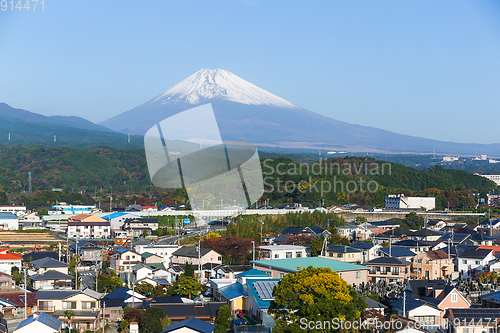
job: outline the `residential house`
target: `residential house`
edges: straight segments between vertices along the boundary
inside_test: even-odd
[[[392,257],[380,257],[367,262],[364,265],[370,268],[368,275],[368,280],[373,283],[376,283],[384,279],[387,282],[395,282],[406,281],[410,276],[410,269],[411,263],[407,261]]]
[[[47,257],[33,261],[28,264],[32,267],[28,273],[30,275],[37,274],[41,274],[45,273],[49,271],[57,271],[61,273],[68,274],[68,270],[69,264],[54,259],[50,257]]]
[[[418,254],[412,264],[412,271],[414,272],[413,276],[418,279],[419,278],[424,278],[428,280],[433,280],[445,278],[454,271],[455,268],[451,258],[445,251],[441,250],[435,251],[425,251]]]
[[[381,248],[380,250],[380,254],[381,256],[390,257],[394,257],[403,260],[407,261],[412,262],[417,254],[405,247],[399,246],[391,246],[389,247]]]
[[[373,310],[377,311],[383,316],[385,315],[385,311],[388,307],[385,305],[379,302],[378,302],[367,296],[365,296],[365,301],[367,304],[367,306],[365,310]]]
[[[496,332],[498,331],[498,327],[500,323],[500,309],[498,308],[493,309],[483,308],[457,309],[451,308],[447,310],[445,316],[446,320],[446,327],[448,327],[448,332],[459,333],[473,333]]]
[[[23,291],[16,292],[1,292],[0,297],[1,312],[5,318],[13,317],[17,317],[24,316],[25,308],[25,304],[27,307],[27,312],[28,314],[32,313],[32,310],[36,311],[37,307],[37,302],[35,298],[36,294],[35,292],[27,291],[26,295],[27,299],[27,304],[25,301],[25,295]]]
[[[363,226],[370,226],[378,228],[381,228],[389,230],[395,229],[400,227],[400,225],[394,223],[389,221],[374,221],[372,222],[365,222],[360,225]]]
[[[39,289],[72,289],[74,277],[70,275],[54,270],[49,270],[39,274],[35,274],[30,276],[30,278],[33,282],[33,288],[38,290]]]
[[[19,225],[24,229],[41,229],[45,228],[45,222],[42,216],[40,215],[36,212],[31,212],[26,215],[25,215],[20,219],[19,220]]]
[[[403,240],[393,243],[392,242],[392,246],[399,246],[404,247],[417,254],[421,252],[422,251],[428,251],[429,249],[429,245],[421,241],[406,239],[408,240]]]
[[[16,253],[9,252],[7,253],[0,253],[0,272],[7,274],[12,274],[12,267],[17,267],[20,271],[22,267],[21,261],[22,263],[22,257],[21,255]]]
[[[263,260],[275,259],[290,258],[310,257],[311,256],[309,248],[305,246],[291,245],[271,245],[269,246],[261,246],[257,249],[259,254],[258,257]]]
[[[147,244],[134,244],[134,248],[137,253],[142,254],[146,252],[159,256],[163,258],[162,262],[168,267],[172,264],[172,257],[174,252],[182,247],[179,245],[169,245],[155,244],[150,242]]]
[[[159,304],[151,303],[150,306],[153,307],[158,307],[162,309],[164,315],[175,323],[169,326],[170,327],[176,323],[186,319],[186,317],[191,317],[199,319],[203,321],[210,322],[214,322],[216,318],[218,311],[222,306],[227,304],[223,302],[210,302],[206,303],[202,302],[193,302],[191,303],[185,303],[179,304],[175,303],[171,304]],[[177,330],[174,332],[183,332],[185,331]]]
[[[19,226],[19,218],[15,215],[13,213],[7,212],[0,212],[0,230],[18,230]]]
[[[282,230],[281,234],[287,235],[291,235],[295,236],[300,235],[322,236],[328,236],[332,234],[326,229],[324,229],[318,226],[310,226],[308,227],[289,227],[283,230]]]
[[[158,229],[158,219],[154,218],[131,218],[133,219],[128,218],[123,222],[122,230],[126,232],[127,237],[142,237],[146,234],[148,235],[152,235],[154,231]]]
[[[247,282],[248,288],[247,312],[251,317],[251,318],[263,326],[268,327],[274,327],[274,319],[268,312],[271,303],[274,299],[272,292],[273,288],[279,283],[280,279],[258,279],[256,280],[250,280]]]
[[[440,310],[440,317],[439,321],[435,321],[435,325],[444,324],[445,320],[444,317],[446,310],[450,308],[461,308],[466,309],[470,308],[470,304],[464,296],[454,287],[446,284],[445,280],[410,280],[407,285],[406,290],[411,299],[420,301],[434,306]],[[427,321],[424,317],[423,321]]]
[[[294,274],[300,270],[309,266],[318,267],[326,267],[339,274],[345,281],[351,285],[357,285],[368,282],[368,270],[371,268],[364,266],[325,258],[315,257],[310,257],[308,258],[278,259],[268,260],[262,260],[252,261],[255,268],[265,272],[272,278],[280,278],[289,273]]]
[[[167,327],[162,333],[172,332],[173,333],[213,333],[215,329],[215,325],[213,325],[197,318],[193,317],[172,324]]]
[[[110,264],[109,269],[114,270],[117,274],[123,272],[127,272],[131,271],[133,266],[137,264],[142,262],[142,257],[138,253],[125,249],[121,248],[116,250],[118,252],[110,257]]]
[[[422,241],[437,241],[443,234],[427,228],[423,228],[413,233],[415,234],[411,235],[414,239]]]
[[[473,229],[483,236],[492,236],[497,234],[500,233],[500,218],[491,218],[483,221]]]
[[[61,332],[62,325],[62,321],[51,316],[43,312],[38,312],[40,313],[35,313],[26,319],[19,323],[13,333],[30,333],[34,332],[41,333],[52,333]]]
[[[147,252],[141,253],[142,261],[144,264],[155,263],[163,263],[163,259],[161,256],[151,253]]]
[[[342,237],[346,238],[351,241],[363,241],[369,239],[372,235],[373,233],[370,228],[357,225],[346,225],[344,226],[340,226],[336,228],[337,234]]]
[[[23,261],[28,263],[34,261],[45,258],[46,257],[50,257],[56,260],[60,260],[59,255],[59,253],[51,251],[34,251],[27,253],[23,254]]]
[[[487,249],[479,249],[475,250],[466,250],[461,253],[458,257],[458,270],[462,275],[464,277],[469,277],[484,270],[485,266],[487,266],[494,258],[493,250]]]
[[[144,296],[126,287],[121,287],[106,295],[102,299],[101,304],[106,307],[105,312],[104,311],[106,320],[116,321],[121,319],[123,315],[123,308],[126,307],[142,308],[147,307],[147,298]]]
[[[95,330],[99,327],[100,319],[100,301],[103,295],[87,288],[83,290],[39,290],[36,295],[38,306],[38,310],[45,312],[56,318],[65,322],[71,327],[80,330]],[[68,310],[72,310],[74,314],[70,322],[64,313]]]
[[[479,296],[479,297],[481,301],[482,307],[493,308],[500,308],[500,291],[495,291],[490,293]]]
[[[219,265],[215,270],[215,276],[213,276],[217,279],[236,279],[237,275],[252,269],[252,266],[248,265]]]
[[[87,238],[106,239],[111,238],[111,230],[109,221],[103,219],[89,214],[81,214],[68,218],[67,229],[67,234],[68,238]]]
[[[437,240],[446,244],[450,243],[453,246],[459,246],[457,245],[467,246],[474,245],[474,243],[471,238],[471,234],[465,233],[446,232],[443,236],[442,236]]]
[[[446,222],[443,221],[438,219],[427,219],[427,226],[428,228],[436,231],[441,229],[446,226]]]
[[[362,251],[362,263],[380,257],[379,249],[380,250],[381,249],[381,245],[372,243],[370,242],[356,242],[352,244],[351,243],[351,247],[356,248]]]
[[[11,290],[16,288],[16,283],[14,279],[13,280],[12,275],[4,273],[5,272],[0,272],[0,291],[11,291]]]
[[[420,300],[407,297],[408,293],[405,293],[404,300],[400,299],[390,304],[397,315],[411,320],[416,322],[421,328],[425,328],[427,332],[428,331],[435,331],[439,326],[441,315],[441,311],[436,305],[424,302]]]
[[[372,241],[378,244],[383,244],[384,242],[391,243],[397,242],[397,241],[406,239],[411,238],[414,232],[405,228],[400,227],[390,230],[389,230],[381,234],[374,235],[372,238]]]
[[[349,246],[337,245],[333,245],[326,248],[325,254],[323,254],[318,257],[322,257],[332,259],[339,261],[360,264],[363,260],[363,252],[359,249]]]
[[[173,252],[172,258],[172,264],[183,264],[190,263],[195,266],[202,264],[208,263],[217,264],[222,264],[222,256],[214,250],[205,248],[200,248],[199,251],[194,247],[190,247],[184,246]]]
[[[90,241],[83,241],[77,242],[69,246],[70,250],[74,254],[78,254],[79,258],[83,265],[99,265],[103,260],[103,249],[94,242]]]

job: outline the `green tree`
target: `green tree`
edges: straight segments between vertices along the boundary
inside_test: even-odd
[[[196,279],[191,277],[181,276],[179,279],[177,286],[175,290],[179,295],[183,297],[187,297],[191,299],[197,296],[200,291],[202,291],[202,289],[200,285]]]
[[[74,316],[74,311],[72,310],[66,310],[64,311],[64,315],[68,320],[68,327],[71,328],[71,325],[72,319]]]
[[[348,321],[353,321],[359,318],[366,307],[366,301],[336,273],[329,268],[316,268],[311,266],[294,274],[287,274],[274,289],[273,294],[275,298],[271,303],[269,310],[275,321],[275,331],[279,333],[284,332],[302,332],[300,319],[305,318],[306,322],[331,321],[336,318]],[[308,332],[318,332],[323,330],[307,329]]]
[[[195,269],[193,265],[189,262],[185,265],[183,276],[194,278]]]
[[[113,291],[117,289],[122,286],[123,286],[123,283],[119,277],[115,275],[115,276],[104,274],[99,274],[98,279],[98,291],[102,293],[108,293]]]
[[[143,315],[141,321],[140,319],[140,324],[139,329],[140,333],[157,333],[162,332],[162,322],[161,322],[164,317],[163,310],[158,307],[150,307],[142,311]]]
[[[223,333],[227,332],[230,327],[230,311],[228,306],[226,305],[225,305],[220,308],[219,308],[216,319],[216,327],[214,333]]]

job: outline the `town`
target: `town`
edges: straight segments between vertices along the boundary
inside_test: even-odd
[[[485,213],[435,212],[435,198],[409,197],[399,194],[386,196],[385,208],[374,210],[355,205],[336,206],[312,209],[299,206],[257,210],[284,216],[304,216],[303,223],[271,231],[261,222],[258,237],[253,239],[227,235],[225,230],[232,224],[243,224],[244,216],[236,217],[219,210],[221,216],[202,226],[187,211],[134,204],[118,212],[104,212],[94,205],[73,205],[62,202],[54,204],[44,217],[21,206],[0,206],[0,217],[4,231],[0,232],[0,238],[9,233],[18,233],[9,245],[3,240],[0,252],[0,303],[3,316],[0,325],[1,332],[30,332],[41,329],[45,332],[174,332],[180,330],[188,332],[270,332],[284,321],[277,298],[289,276],[333,274],[361,303],[359,322],[372,330],[384,321],[399,324],[402,331],[410,326],[416,332],[447,332],[450,328],[458,332],[488,315],[492,322],[480,324],[494,329],[500,321],[500,217]],[[390,218],[380,219],[383,213],[421,219],[424,225],[412,230]],[[287,315],[286,323],[303,329],[322,328],[320,322]],[[177,221],[164,228],[159,221],[165,213]],[[326,223],[306,224],[319,214],[325,217]],[[479,224],[460,222],[467,213]],[[335,214],[344,214],[341,223],[332,221]],[[491,193],[489,204],[494,206],[496,197]],[[265,220],[263,215],[254,215],[258,220]],[[305,283],[301,278],[294,283]]]

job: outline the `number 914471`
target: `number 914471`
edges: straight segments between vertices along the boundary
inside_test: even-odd
[[[44,11],[44,0],[0,0],[0,10],[3,11]]]

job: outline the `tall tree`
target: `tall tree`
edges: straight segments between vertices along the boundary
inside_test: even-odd
[[[275,298],[268,311],[275,318],[275,332],[299,332],[304,330],[303,323],[332,321],[333,319],[340,320],[353,321],[359,318],[366,307],[366,301],[336,273],[329,268],[316,268],[311,266],[294,274],[287,274],[274,289],[273,294]],[[324,331],[307,327],[308,332]]]
[[[228,306],[226,305],[225,305],[220,308],[219,308],[216,319],[216,327],[214,333],[223,333],[227,332],[230,327],[230,311]]]

